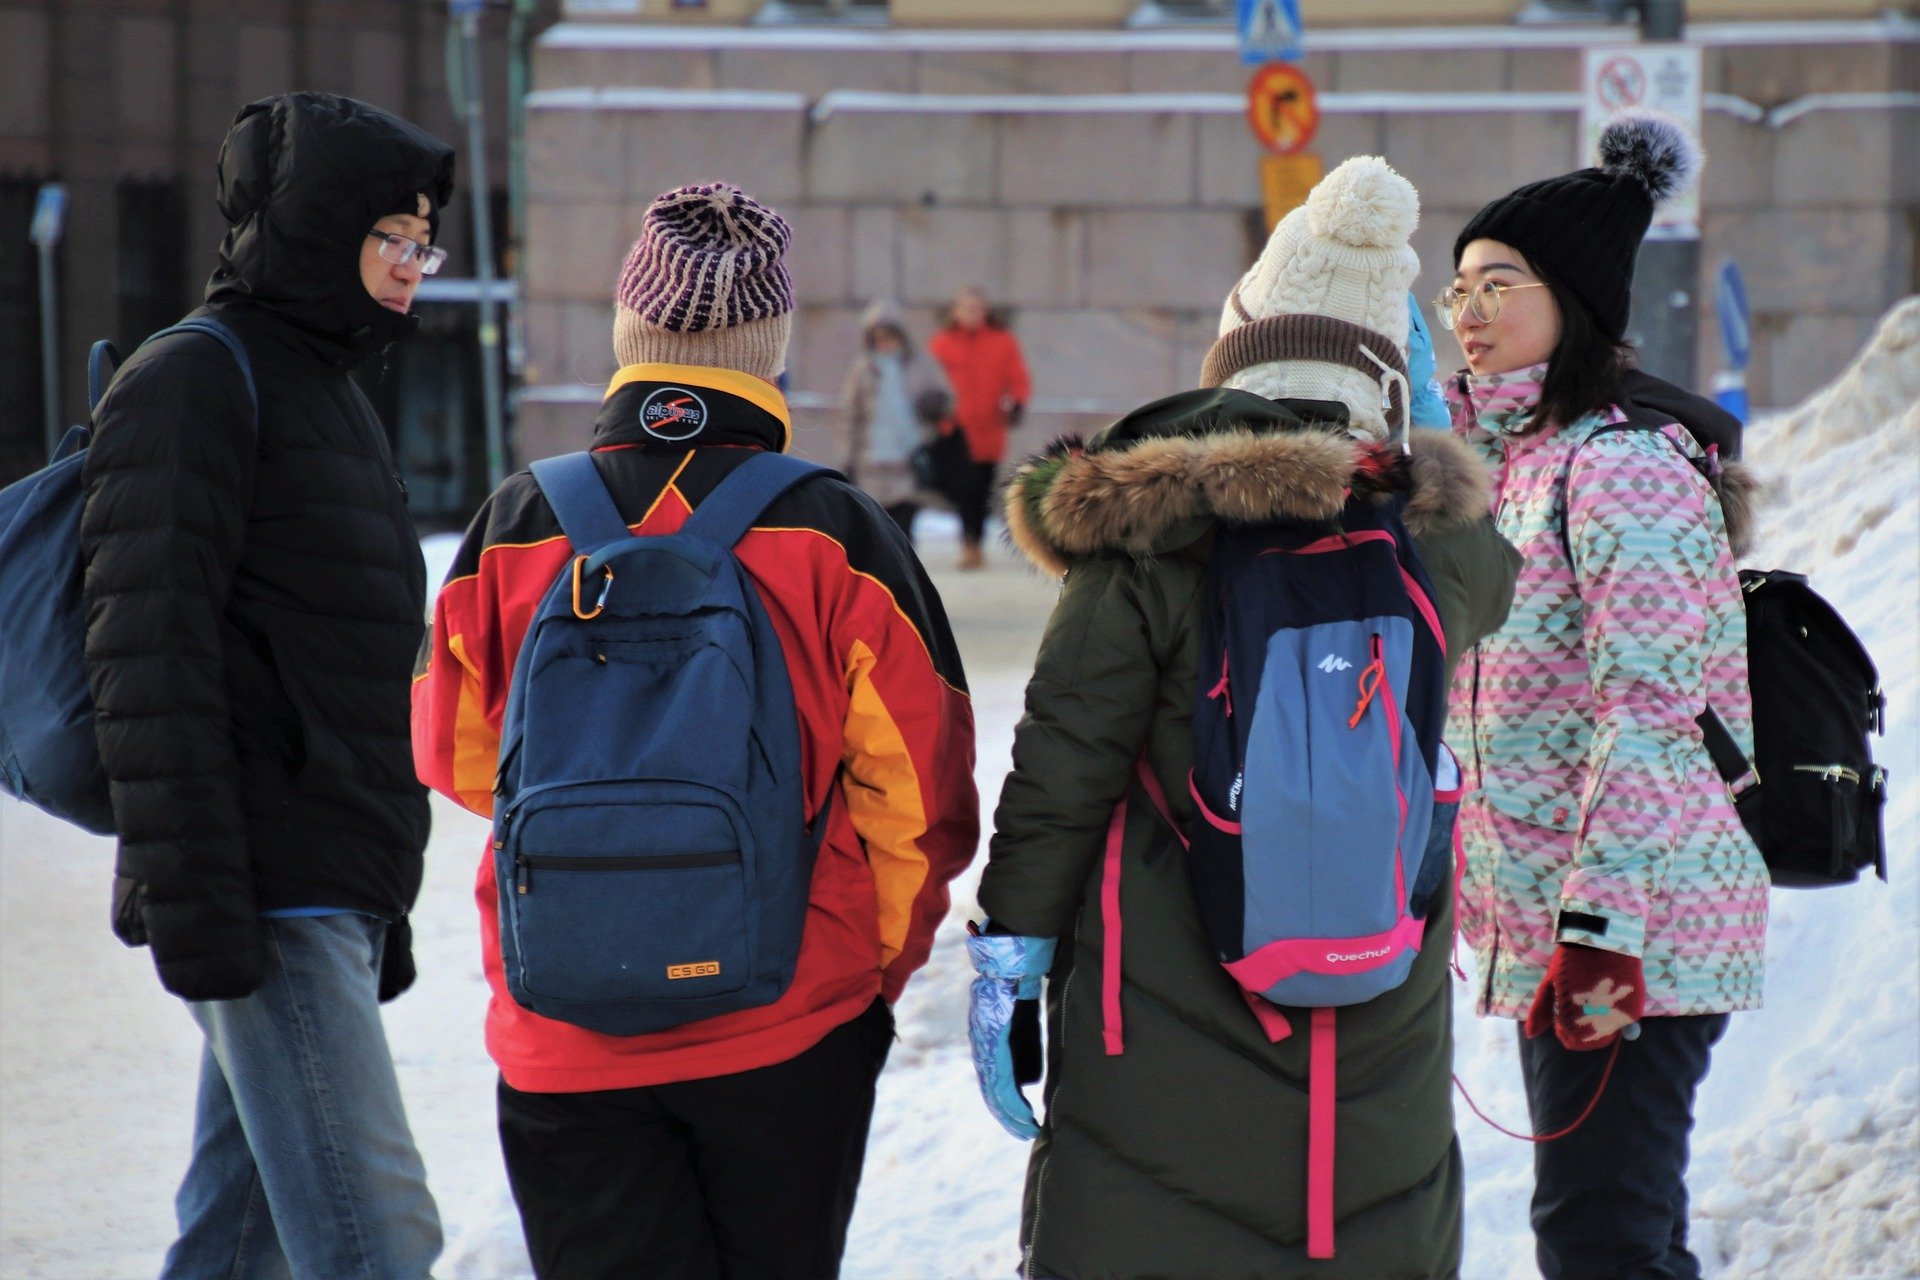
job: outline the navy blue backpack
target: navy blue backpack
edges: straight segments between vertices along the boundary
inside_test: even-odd
[[[824,468],[781,455],[756,454],[732,471],[674,535],[631,535],[587,453],[534,462],[532,472],[575,552],[536,612],[515,665],[504,718],[493,846],[500,897],[500,942],[507,984],[515,1001],[538,1014],[608,1034],[632,1036],[773,1002],[789,987],[797,963],[812,871],[832,798],[809,830],[801,776],[800,738],[793,693],[779,639],[734,546],[775,497]]]
[[[83,469],[91,432],[77,425],[63,437],[48,466],[0,491],[0,789],[97,835],[115,833],[107,779],[94,740],[94,709],[84,659],[86,628],[80,547],[80,523],[85,500]],[[146,341],[179,332],[198,332],[215,338],[231,352],[242,373],[257,415],[257,401],[249,359],[237,336],[216,320],[202,315],[157,332]],[[112,371],[113,347],[97,343],[89,359],[89,405],[96,408]]]

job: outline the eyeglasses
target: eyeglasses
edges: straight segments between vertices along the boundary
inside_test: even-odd
[[[1440,324],[1448,331],[1454,330],[1463,311],[1470,307],[1475,318],[1483,324],[1491,324],[1499,315],[1503,293],[1510,290],[1545,287],[1543,282],[1520,284],[1507,284],[1493,280],[1485,280],[1468,291],[1448,286],[1434,300]]]
[[[367,233],[368,237],[380,241],[379,257],[399,267],[417,260],[422,275],[434,275],[446,261],[447,252],[444,248],[426,245],[399,234],[372,230]]]

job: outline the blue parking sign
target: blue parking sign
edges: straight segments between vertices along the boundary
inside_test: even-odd
[[[1298,0],[1236,0],[1239,40],[1243,63],[1255,65],[1276,61],[1295,61],[1301,56],[1301,21]]]

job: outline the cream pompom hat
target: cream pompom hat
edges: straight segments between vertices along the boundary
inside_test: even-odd
[[[1268,398],[1334,400],[1346,404],[1354,433],[1381,438],[1400,429],[1409,323],[1408,293],[1420,266],[1408,240],[1418,223],[1419,201],[1414,187],[1378,156],[1358,156],[1344,161],[1314,187],[1306,202],[1279,222],[1257,261],[1241,279],[1222,310],[1218,340],[1203,364],[1202,385],[1242,389]],[[1399,377],[1383,376],[1383,364]]]

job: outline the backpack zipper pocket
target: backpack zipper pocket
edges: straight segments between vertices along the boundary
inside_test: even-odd
[[[524,894],[532,892],[532,871],[537,870],[572,872],[634,872],[665,871],[734,865],[742,861],[741,853],[735,850],[658,856],[590,857],[522,854],[515,857],[517,893]]]
[[[503,959],[514,999],[550,1017],[570,1006],[665,1010],[743,989],[754,977],[751,947],[755,925],[750,909],[759,870],[750,830],[735,798],[709,786],[674,781],[597,780],[529,787],[501,817],[494,853],[499,878]],[[640,1027],[615,1021],[594,1030],[628,1025],[614,1034],[638,1034]],[[648,821],[636,828],[632,815],[644,808]]]

